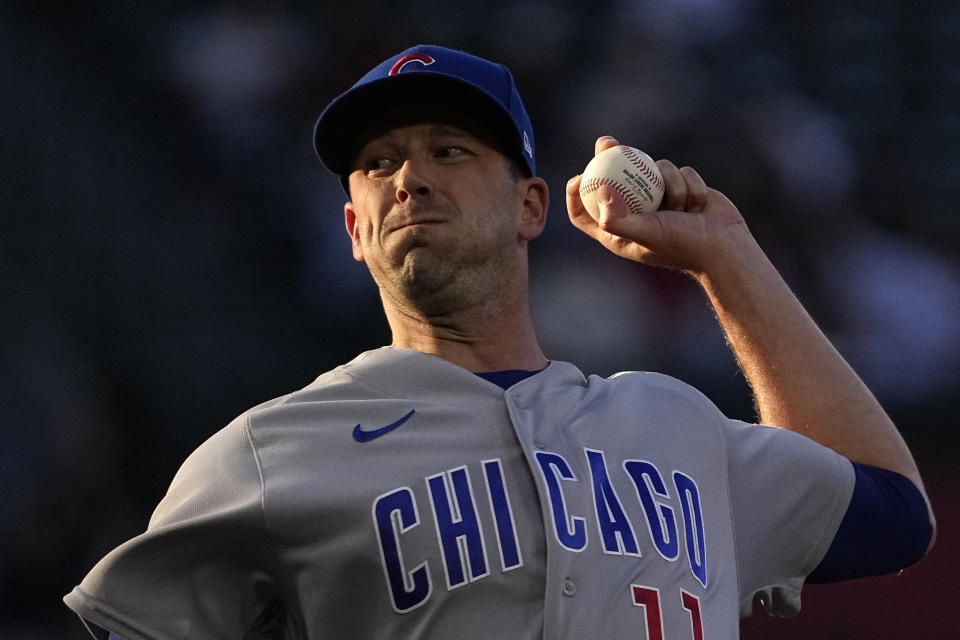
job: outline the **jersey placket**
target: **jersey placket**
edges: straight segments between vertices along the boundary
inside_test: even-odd
[[[583,570],[588,539],[587,516],[590,505],[587,492],[562,485],[581,484],[586,481],[588,472],[583,461],[571,447],[565,435],[563,420],[581,394],[574,392],[559,398],[546,398],[540,393],[551,377],[558,377],[562,372],[548,370],[541,375],[543,384],[537,385],[537,378],[516,385],[509,390],[506,397],[509,414],[537,487],[545,536],[546,562],[544,593],[544,638],[578,637],[575,629],[584,626],[582,601],[585,591],[580,587],[588,574]],[[572,391],[576,386],[565,387]]]

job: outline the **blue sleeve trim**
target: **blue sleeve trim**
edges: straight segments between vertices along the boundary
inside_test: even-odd
[[[853,463],[856,475],[855,488],[846,513],[830,547],[818,566],[807,578],[807,582],[816,583],[832,582],[891,573],[915,563],[924,555],[932,534],[932,527],[924,498],[914,483],[901,474],[881,468]]]
[[[98,640],[123,640],[125,639],[81,617],[81,621],[86,629],[90,632],[91,635]]]

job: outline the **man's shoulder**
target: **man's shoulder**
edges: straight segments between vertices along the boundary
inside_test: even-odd
[[[305,386],[262,402],[250,408],[237,418],[242,419],[267,413],[276,408],[292,404],[341,398],[363,396],[365,388],[370,393],[376,393],[365,380],[365,372],[381,368],[396,368],[400,364],[396,358],[385,358],[383,352],[391,350],[386,348],[363,352],[353,359],[320,374]]]
[[[615,393],[622,394],[627,390],[649,401],[655,400],[661,402],[688,404],[705,409],[718,410],[713,402],[701,391],[687,382],[663,373],[647,371],[622,371],[605,378],[590,376],[591,384],[606,385]]]
[[[383,347],[361,353],[355,358],[321,374],[304,387],[260,403],[244,412],[231,423],[232,427],[257,428],[292,418],[308,416],[313,420],[322,420],[324,416],[347,404],[399,399],[428,402],[439,401],[457,403],[459,398],[466,402],[479,396],[487,398],[502,397],[502,393],[476,375],[439,357],[413,350],[393,347]]]

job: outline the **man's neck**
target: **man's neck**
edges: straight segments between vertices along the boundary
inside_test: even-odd
[[[393,346],[408,348],[435,355],[473,372],[484,372],[516,369],[535,370],[544,368],[548,362],[537,341],[528,307],[523,303],[493,310],[488,307],[466,309],[439,317],[428,317],[414,310],[384,304],[393,337]]]

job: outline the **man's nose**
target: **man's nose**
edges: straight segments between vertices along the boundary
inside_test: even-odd
[[[403,164],[396,174],[396,182],[397,186],[396,195],[397,202],[403,203],[412,197],[423,197],[431,194],[431,187],[424,168],[418,163],[410,159],[406,159]]]

